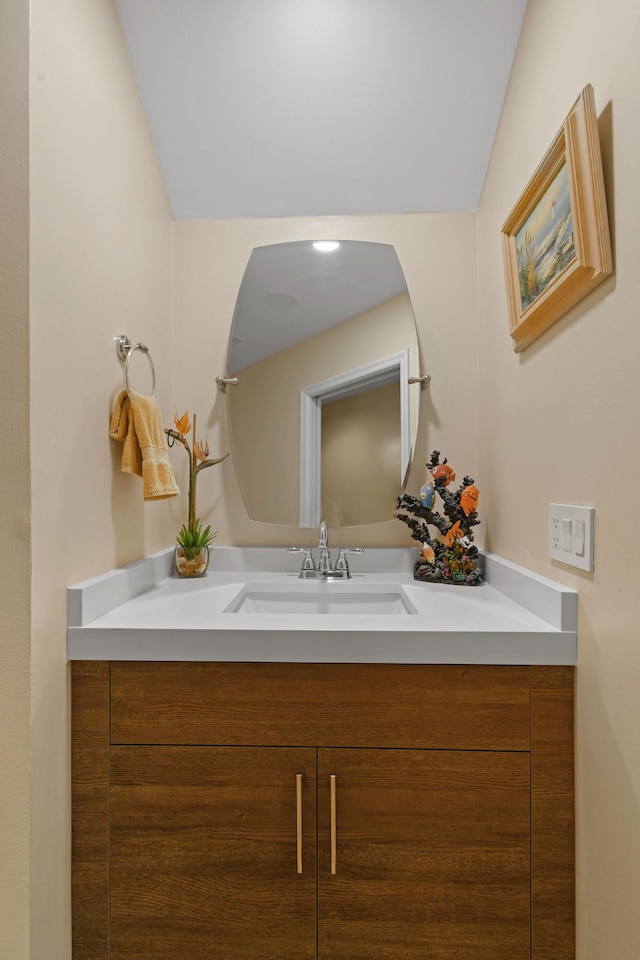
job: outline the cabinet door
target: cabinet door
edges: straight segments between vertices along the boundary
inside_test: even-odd
[[[312,960],[316,954],[316,792],[315,749],[233,747],[119,746],[111,748],[110,834],[111,926],[111,960],[239,960]],[[297,774],[301,784],[302,841],[300,866],[298,851]]]
[[[530,779],[528,754],[488,752],[354,749],[321,749],[318,763],[319,869],[318,941],[320,960],[516,960],[530,957]],[[335,776],[335,873],[332,874],[330,777]]]

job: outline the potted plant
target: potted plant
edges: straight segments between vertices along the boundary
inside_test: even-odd
[[[184,577],[201,577],[206,571],[209,560],[209,547],[217,535],[208,524],[204,529],[196,513],[196,483],[198,474],[204,469],[222,462],[228,455],[215,459],[210,459],[208,443],[198,441],[196,433],[196,415],[193,416],[193,448],[191,448],[186,438],[191,430],[188,410],[180,417],[174,415],[175,430],[165,428],[170,447],[179,441],[187,452],[189,463],[188,521],[179,531],[175,551],[175,567],[178,575]]]

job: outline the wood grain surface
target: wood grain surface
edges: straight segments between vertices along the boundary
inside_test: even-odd
[[[114,747],[111,754],[111,960],[235,960],[254,957],[263,960],[313,960],[316,955],[316,874],[315,851],[316,820],[315,751],[310,749],[223,747]],[[303,774],[303,873],[297,873],[296,840],[296,773]]]
[[[181,743],[360,746],[474,749],[529,750],[529,667],[371,664],[119,663],[112,664],[112,706],[111,735],[113,743]]]
[[[424,957],[441,960],[525,960],[530,957],[530,809],[529,757],[521,753],[391,750],[327,750],[319,750],[319,956],[339,960],[412,960]],[[329,872],[329,775],[336,775],[337,858],[335,876]]]
[[[573,667],[505,666],[174,663],[72,663],[73,960],[236,960],[525,960],[574,960],[574,898]],[[297,874],[295,781],[303,775],[303,874]],[[328,777],[336,775],[337,874],[330,873],[330,809]]]
[[[569,666],[532,667],[532,905],[532,960],[572,960],[575,955],[575,814],[574,779],[574,668]]]
[[[72,666],[72,939],[74,960],[109,960],[109,900],[108,877],[109,838],[109,779],[109,663],[97,661],[73,661]]]

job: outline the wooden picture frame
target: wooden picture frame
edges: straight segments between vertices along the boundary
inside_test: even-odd
[[[520,352],[613,271],[613,264],[593,88],[587,84],[572,108],[558,133],[502,228],[502,238],[510,327],[515,352]]]

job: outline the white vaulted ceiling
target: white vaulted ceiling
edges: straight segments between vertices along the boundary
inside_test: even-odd
[[[117,0],[118,10],[173,215],[178,219],[202,219],[469,210],[477,208],[527,0]]]

